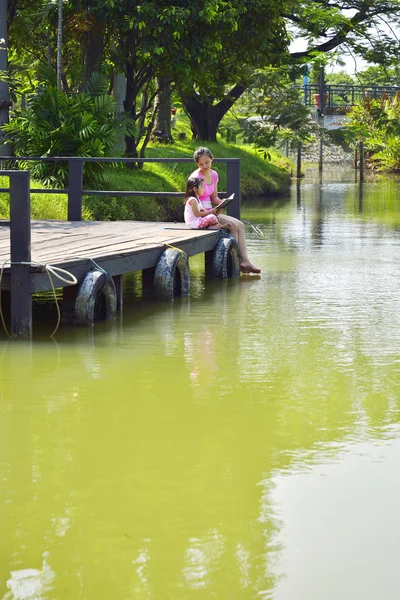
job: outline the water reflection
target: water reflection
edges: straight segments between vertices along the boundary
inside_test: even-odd
[[[272,598],[288,600],[376,598],[372,577],[391,583],[385,599],[397,594],[394,541],[398,538],[397,520],[400,399],[398,232],[396,185],[389,181],[385,194],[377,188],[373,203],[371,188],[365,186],[361,213],[358,188],[344,176],[338,181],[302,181],[300,203],[295,188],[291,199],[249,208],[246,217],[263,228],[264,238],[249,233],[250,254],[263,266],[262,278],[241,277],[239,281],[205,283],[203,270],[194,264],[194,292],[190,298],[163,305],[140,300],[136,283],[132,286],[133,304],[126,303],[123,320],[91,329],[61,330],[56,344],[42,337],[32,345],[2,344],[0,356],[0,598],[138,598]],[[386,574],[385,564],[391,565],[394,573]]]

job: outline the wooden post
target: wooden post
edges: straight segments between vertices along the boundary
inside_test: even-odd
[[[116,290],[117,302],[117,307],[118,309],[122,309],[123,305],[123,274],[119,275],[113,276],[113,280],[115,285]]]
[[[82,198],[83,176],[83,159],[71,159],[69,162],[69,171],[68,194],[68,220],[73,221],[78,221],[82,220]]]
[[[62,292],[63,293],[61,309],[62,317],[62,323],[67,324],[73,323],[75,315],[75,305],[78,288],[78,285],[71,285],[63,287]]]
[[[205,261],[205,274],[206,278],[212,278],[213,270],[213,262],[214,250],[211,250],[204,253]]]
[[[300,178],[301,176],[301,171],[302,153],[302,145],[301,142],[298,146],[297,151],[297,175],[296,173],[297,178]]]
[[[227,159],[227,192],[228,196],[235,192],[235,197],[233,202],[231,202],[227,208],[227,214],[240,220],[240,205],[241,201],[240,192],[240,159]]]
[[[17,338],[21,337],[28,338],[32,337],[32,310],[31,287],[31,238],[30,215],[30,184],[29,171],[13,171],[7,173],[10,177],[10,254],[11,258],[10,279],[11,305],[11,337]]]
[[[320,116],[322,116],[323,118],[325,107],[325,97],[324,99],[325,91],[325,79],[324,66],[320,66],[319,85],[319,89],[320,103],[319,107],[320,111]]]
[[[364,142],[362,141],[360,141],[359,149],[360,157],[359,165],[360,173],[360,183],[364,182]]]
[[[319,171],[322,172],[323,168],[323,141],[322,136],[319,141]]]
[[[154,285],[155,267],[151,267],[142,270],[142,296],[154,295]]]

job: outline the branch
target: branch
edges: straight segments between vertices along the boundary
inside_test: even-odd
[[[301,52],[295,52],[290,54],[291,58],[296,59],[304,58],[308,57],[316,52],[328,52],[346,41],[348,34],[356,30],[357,26],[367,21],[371,21],[375,17],[382,18],[382,14],[386,14],[382,9],[382,7],[376,8],[368,13],[365,6],[362,6],[359,11],[353,16],[347,24],[343,24],[341,31],[337,33],[328,40]],[[294,16],[288,16],[287,18],[298,24],[302,22],[301,18]],[[393,11],[388,10],[387,14],[389,14]]]
[[[226,113],[233,105],[242,95],[246,90],[248,86],[241,84],[236,84],[230,91],[221,101],[216,104],[214,108],[217,114],[217,117],[225,115]]]

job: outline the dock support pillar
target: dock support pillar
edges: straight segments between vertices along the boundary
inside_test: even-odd
[[[117,309],[122,309],[123,307],[123,274],[119,275],[113,276],[113,278],[116,290],[117,304]]]
[[[241,201],[240,194],[241,193],[240,186],[240,179],[241,175],[240,164],[240,159],[227,159],[227,169],[226,173],[227,179],[227,192],[228,196],[234,193],[235,195],[233,202],[231,202],[227,208],[227,214],[240,220],[240,205]]]
[[[142,270],[142,294],[146,296],[154,295],[154,285],[155,267],[150,267]]]
[[[29,171],[13,171],[10,175],[10,239],[11,257],[10,280],[11,308],[11,338],[32,338],[32,309],[31,286],[31,239],[30,214],[30,182]]]
[[[205,274],[206,278],[210,278],[212,277],[213,269],[213,262],[214,250],[210,250],[210,251],[205,252]]]
[[[70,286],[63,287],[62,293],[63,293],[61,309],[62,315],[62,322],[65,324],[70,324],[74,322],[75,312],[75,306],[77,293],[78,289],[78,285],[74,285]]]

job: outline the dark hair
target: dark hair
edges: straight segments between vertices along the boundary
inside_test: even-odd
[[[185,201],[191,196],[195,195],[197,197],[196,193],[192,194],[196,188],[196,192],[201,183],[205,183],[203,179],[199,177],[190,177],[187,181],[185,196]]]
[[[195,151],[193,157],[196,164],[201,157],[201,156],[205,155],[209,157],[211,159],[213,159],[213,156],[211,152],[208,148],[204,147],[198,147]]]

